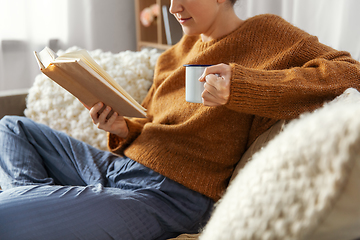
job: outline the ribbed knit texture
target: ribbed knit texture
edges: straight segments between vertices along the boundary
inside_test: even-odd
[[[360,66],[348,53],[338,51],[319,43],[316,38],[293,26],[281,18],[273,15],[262,15],[248,19],[236,30],[223,38],[204,43],[198,36],[184,36],[179,43],[161,55],[155,68],[154,83],[143,103],[148,110],[148,119],[132,119],[127,121],[130,133],[125,140],[109,133],[109,149],[116,153],[125,155],[176,181],[217,201],[222,195],[235,166],[246,149],[259,135],[280,119],[291,119],[306,111],[311,111],[337,96],[349,87],[360,88]],[[221,63],[230,64],[232,68],[231,93],[228,103],[220,107],[207,107],[200,104],[185,102],[185,71],[184,64],[218,64]]]
[[[360,236],[359,221],[360,209],[359,205],[360,197],[360,123],[359,119],[360,111],[360,93],[353,89],[348,89],[338,98],[312,113],[307,113],[289,123],[280,134],[261,150],[253,155],[252,159],[230,184],[225,195],[218,203],[199,240],[335,240],[356,239]]]

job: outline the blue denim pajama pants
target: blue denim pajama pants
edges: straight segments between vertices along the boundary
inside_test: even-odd
[[[0,240],[13,239],[19,240],[26,239],[67,239],[101,240],[112,239],[165,239],[173,237],[181,233],[190,233],[198,231],[206,222],[213,207],[212,200],[177,183],[126,157],[121,157],[106,151],[99,150],[72,138],[61,132],[55,131],[44,125],[36,123],[29,119],[21,117],[10,117],[6,116],[0,122],[0,185],[4,191],[0,195]]]

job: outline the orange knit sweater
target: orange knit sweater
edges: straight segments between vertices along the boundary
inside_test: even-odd
[[[204,43],[199,36],[184,36],[180,42],[160,56],[155,71],[153,84],[143,104],[148,110],[148,119],[127,119],[130,134],[125,140],[109,133],[108,140],[109,149],[118,154],[123,154],[140,163],[176,181],[217,201],[221,196],[226,188],[234,167],[244,152],[255,139],[279,119],[291,119],[306,111],[311,111],[340,94],[348,87],[360,88],[360,65],[348,53],[337,51],[318,42],[317,38],[306,33],[290,24],[281,18],[273,15],[260,15],[247,20],[236,30],[223,38]],[[220,107],[207,107],[200,104],[185,102],[185,71],[184,64],[218,64],[220,63],[230,64],[232,68],[231,93],[228,103]]]

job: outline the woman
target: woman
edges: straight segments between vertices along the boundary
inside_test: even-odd
[[[8,117],[2,119],[0,126],[0,184],[6,190],[0,194],[0,239],[165,239],[184,232],[190,233],[195,232],[207,221],[213,205],[224,192],[235,165],[248,146],[263,132],[279,119],[291,119],[306,111],[311,111],[340,94],[348,87],[355,87],[359,89],[360,65],[345,52],[340,52],[319,43],[316,38],[296,28],[280,18],[272,15],[262,15],[243,21],[234,14],[233,0],[172,0],[170,10],[182,25],[185,35],[180,42],[160,56],[155,71],[153,84],[143,104],[148,110],[148,119],[126,119],[114,113],[109,119],[110,106],[99,115],[102,103],[97,104],[91,108],[90,114],[96,126],[109,132],[108,139],[109,148],[114,154],[97,150],[83,143],[24,118]],[[211,64],[199,80],[205,82],[202,105],[185,102],[184,81],[185,75],[184,64]]]

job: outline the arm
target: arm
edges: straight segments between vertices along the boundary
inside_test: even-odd
[[[105,106],[103,103],[99,102],[92,107],[89,112],[94,124],[97,125],[98,128],[108,132],[112,134],[116,135],[121,138],[127,138],[129,131],[127,124],[124,117],[119,115],[115,112],[113,112],[110,106]]]
[[[152,119],[150,114],[148,112],[148,118],[134,118],[130,119],[120,116],[116,113],[112,113],[110,107],[106,107],[102,112],[103,103],[99,103],[92,107],[90,111],[90,115],[93,120],[94,124],[96,124],[99,129],[102,129],[108,132],[108,146],[109,150],[115,153],[122,155],[124,150],[128,146],[140,135],[144,125]],[[154,90],[154,86],[152,86],[142,104],[145,108],[149,109],[152,96]]]
[[[329,101],[342,93],[348,88],[352,87],[360,89],[360,65],[358,61],[353,60],[349,54],[345,52],[335,51],[312,40],[314,42],[309,42],[309,46],[299,50],[308,52],[316,55],[300,66],[282,70],[274,70],[252,69],[235,64],[231,64],[232,70],[231,92],[227,106],[234,110],[266,117],[280,119],[291,119],[306,111],[311,111],[321,106],[324,102]],[[303,56],[305,52],[299,52],[298,55]]]
[[[203,94],[204,104],[208,106],[217,106],[226,104],[227,107],[233,110],[263,117],[279,119],[291,119],[306,111],[311,111],[321,106],[324,102],[329,101],[339,95],[348,88],[352,87],[360,89],[360,63],[351,58],[348,53],[335,50],[319,43],[315,37],[307,37],[294,45],[281,55],[277,56],[269,61],[273,64],[275,61],[275,66],[267,67],[255,67],[253,68],[245,67],[239,64],[221,64],[210,67],[206,69],[199,81],[206,81]]]

